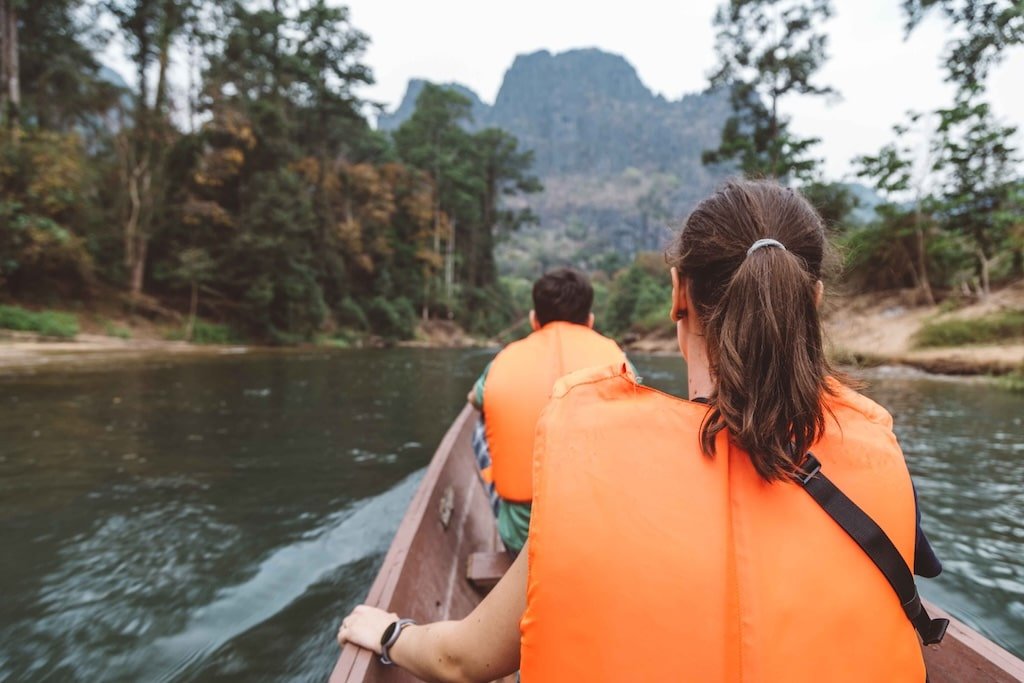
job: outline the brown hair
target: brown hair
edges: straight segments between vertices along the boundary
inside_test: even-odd
[[[593,289],[587,277],[580,271],[570,268],[558,268],[545,274],[534,283],[532,291],[533,306],[537,322],[542,326],[552,321],[564,321],[584,325],[588,323],[594,294]]]
[[[760,476],[767,481],[786,479],[796,471],[794,459],[799,462],[826,427],[822,395],[830,390],[826,378],[834,373],[825,356],[816,296],[828,248],[822,219],[800,194],[769,181],[730,181],[698,205],[686,221],[666,257],[688,281],[688,289],[703,329],[715,388],[709,399],[712,408],[701,429],[701,448],[706,455],[714,455],[716,435],[725,428],[733,441],[747,452]],[[775,239],[785,247],[763,247],[748,254],[748,249],[758,239]]]

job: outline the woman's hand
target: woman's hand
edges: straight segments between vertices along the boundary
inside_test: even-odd
[[[359,605],[343,620],[337,634],[338,645],[343,647],[346,642],[371,650],[381,655],[381,638],[388,625],[399,619],[398,614],[385,612],[384,610],[366,605]]]

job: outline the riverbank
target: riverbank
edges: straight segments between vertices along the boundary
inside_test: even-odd
[[[839,363],[870,367],[888,365],[912,367],[929,373],[951,375],[1007,375],[1024,370],[1024,338],[1009,338],[996,343],[983,343],[921,348],[916,338],[923,328],[952,321],[977,322],[995,315],[1024,312],[1024,281],[992,293],[987,300],[956,307],[946,304],[934,306],[914,306],[911,293],[901,292],[834,297],[827,307],[825,317],[826,339],[831,356]],[[625,340],[626,350],[643,353],[678,353],[674,327],[667,326],[650,334]]]
[[[413,340],[393,342],[369,335],[345,340],[330,338],[301,345],[272,347],[248,344],[204,344],[165,339],[168,331],[145,323],[132,327],[124,320],[116,322],[118,335],[83,332],[63,340],[34,333],[0,329],[0,375],[31,373],[47,368],[56,369],[86,366],[92,367],[148,359],[191,357],[208,357],[246,353],[283,353],[313,349],[409,347],[414,348],[470,348],[494,346],[494,341],[469,335],[456,324],[449,321],[428,321],[419,323]],[[97,325],[86,322],[84,328],[95,330]]]
[[[0,330],[0,374],[12,374],[29,373],[48,368],[60,368],[69,366],[110,364],[128,361],[163,357],[214,356],[249,352],[253,347],[234,345],[204,345],[178,341],[143,338],[124,338],[95,334],[78,334],[73,339],[56,341],[45,339],[33,334]]]
[[[950,321],[979,322],[996,314],[1024,315],[1024,281],[993,293],[986,301],[955,307],[947,303],[937,306],[913,305],[911,292],[832,297],[825,314],[826,337],[830,354],[839,363],[865,367],[888,366],[910,367],[932,374],[969,376],[1021,374],[1024,369],[1024,337],[1009,338],[996,343],[961,344],[953,346],[920,348],[916,337],[924,327]],[[46,366],[76,365],[165,356],[211,356],[256,351],[262,346],[219,344],[198,344],[168,339],[181,323],[161,324],[139,319],[133,325],[122,319],[80,313],[77,317],[83,331],[69,339],[57,340],[30,333],[0,330],[0,373],[31,372]],[[325,340],[296,348],[377,347],[397,346],[416,348],[466,348],[495,346],[497,342],[468,334],[453,321],[433,320],[418,323],[413,340],[393,342],[370,336]],[[627,335],[622,344],[633,353],[678,353],[674,326],[667,325],[644,336]]]

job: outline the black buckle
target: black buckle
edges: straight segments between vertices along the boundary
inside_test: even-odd
[[[799,471],[802,476],[798,476],[798,481],[805,487],[821,469],[821,465],[817,458],[812,453],[808,452],[803,464],[800,466]]]
[[[919,631],[923,644],[928,645],[939,644],[943,639],[950,622],[944,618],[929,619],[927,627]]]

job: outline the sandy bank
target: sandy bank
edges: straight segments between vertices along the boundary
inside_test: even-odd
[[[114,364],[125,361],[166,357],[195,356],[212,356],[245,353],[252,349],[243,346],[196,345],[185,342],[148,339],[125,339],[93,334],[80,334],[74,340],[60,341],[48,341],[31,334],[5,331],[0,331],[0,374],[15,374],[35,372],[44,368],[58,368],[72,366]]]

